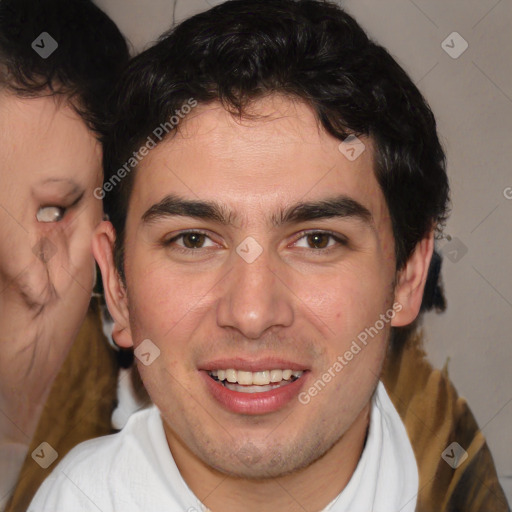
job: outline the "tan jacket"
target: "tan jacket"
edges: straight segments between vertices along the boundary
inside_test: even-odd
[[[417,512],[509,512],[506,499],[498,480],[492,457],[486,442],[464,398],[459,397],[446,372],[433,369],[421,347],[421,334],[417,333],[410,337],[401,352],[388,358],[382,378],[389,395],[404,423],[416,456],[419,472],[419,488]],[[468,454],[467,460],[454,470],[441,456],[452,442],[457,442]]]
[[[417,512],[507,512],[509,508],[498,480],[490,451],[465,400],[458,396],[446,373],[432,369],[421,346],[421,333],[410,336],[401,350],[390,353],[381,378],[404,423],[416,456],[419,470],[419,488]],[[22,469],[17,487],[7,508],[7,512],[25,512],[39,486],[58,461],[47,469],[43,469],[32,459],[31,454],[44,440],[58,452],[59,460],[75,445],[90,438],[112,433],[111,415],[116,403],[117,366],[114,353],[108,345],[102,332],[98,303],[94,300],[77,339],[53,387]],[[454,470],[440,455],[452,442],[456,442],[468,452],[468,459]]]

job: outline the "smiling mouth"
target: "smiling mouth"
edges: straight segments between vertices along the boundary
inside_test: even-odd
[[[280,370],[282,369],[267,370],[255,372],[246,371],[231,369],[220,369],[207,372],[211,378],[230,390],[245,393],[259,393],[268,391],[288,385],[302,377],[304,371],[295,371],[288,369]]]

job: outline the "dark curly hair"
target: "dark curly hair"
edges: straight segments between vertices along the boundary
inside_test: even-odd
[[[403,268],[416,245],[432,229],[441,230],[448,211],[449,188],[445,167],[445,156],[437,135],[435,119],[424,98],[405,72],[384,48],[372,41],[354,19],[334,3],[314,0],[232,0],[190,18],[163,35],[157,44],[133,59],[119,83],[113,125],[105,141],[104,164],[107,182],[141,145],[157,126],[165,122],[192,97],[200,104],[218,101],[234,115],[244,116],[249,102],[273,93],[280,93],[305,102],[313,108],[319,121],[328,133],[342,140],[351,134],[369,136],[375,142],[375,174],[385,197],[390,212],[395,242],[397,271]],[[125,220],[135,171],[126,176],[105,198],[105,208],[116,230],[116,265],[123,279],[123,249]]]
[[[19,96],[34,97],[45,95],[60,95],[67,98],[89,127],[100,135],[104,132],[109,95],[117,78],[129,59],[129,51],[124,37],[111,19],[89,0],[0,0],[0,87]],[[33,41],[45,31],[58,42],[58,48],[46,58],[42,58],[32,47]]]

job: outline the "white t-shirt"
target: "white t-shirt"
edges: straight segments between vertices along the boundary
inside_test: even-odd
[[[74,448],[60,463],[42,485],[29,507],[28,512],[164,512],[201,512],[206,510],[181,477],[167,443],[159,410],[153,406],[132,415],[123,430],[116,434],[87,441]],[[388,396],[383,384],[380,381],[372,400],[368,436],[361,458],[351,479],[343,491],[323,511],[334,512],[413,512],[416,507],[416,496],[418,492],[418,472],[415,457],[403,423]]]

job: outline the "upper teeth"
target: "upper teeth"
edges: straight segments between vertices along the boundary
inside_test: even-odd
[[[303,371],[295,371],[288,369],[284,370],[278,369],[253,372],[231,369],[222,370],[220,369],[209,372],[210,375],[217,377],[220,382],[226,380],[231,383],[236,383],[244,385],[266,385],[272,383],[277,383],[283,380],[289,380],[293,377],[299,378],[303,373]]]

